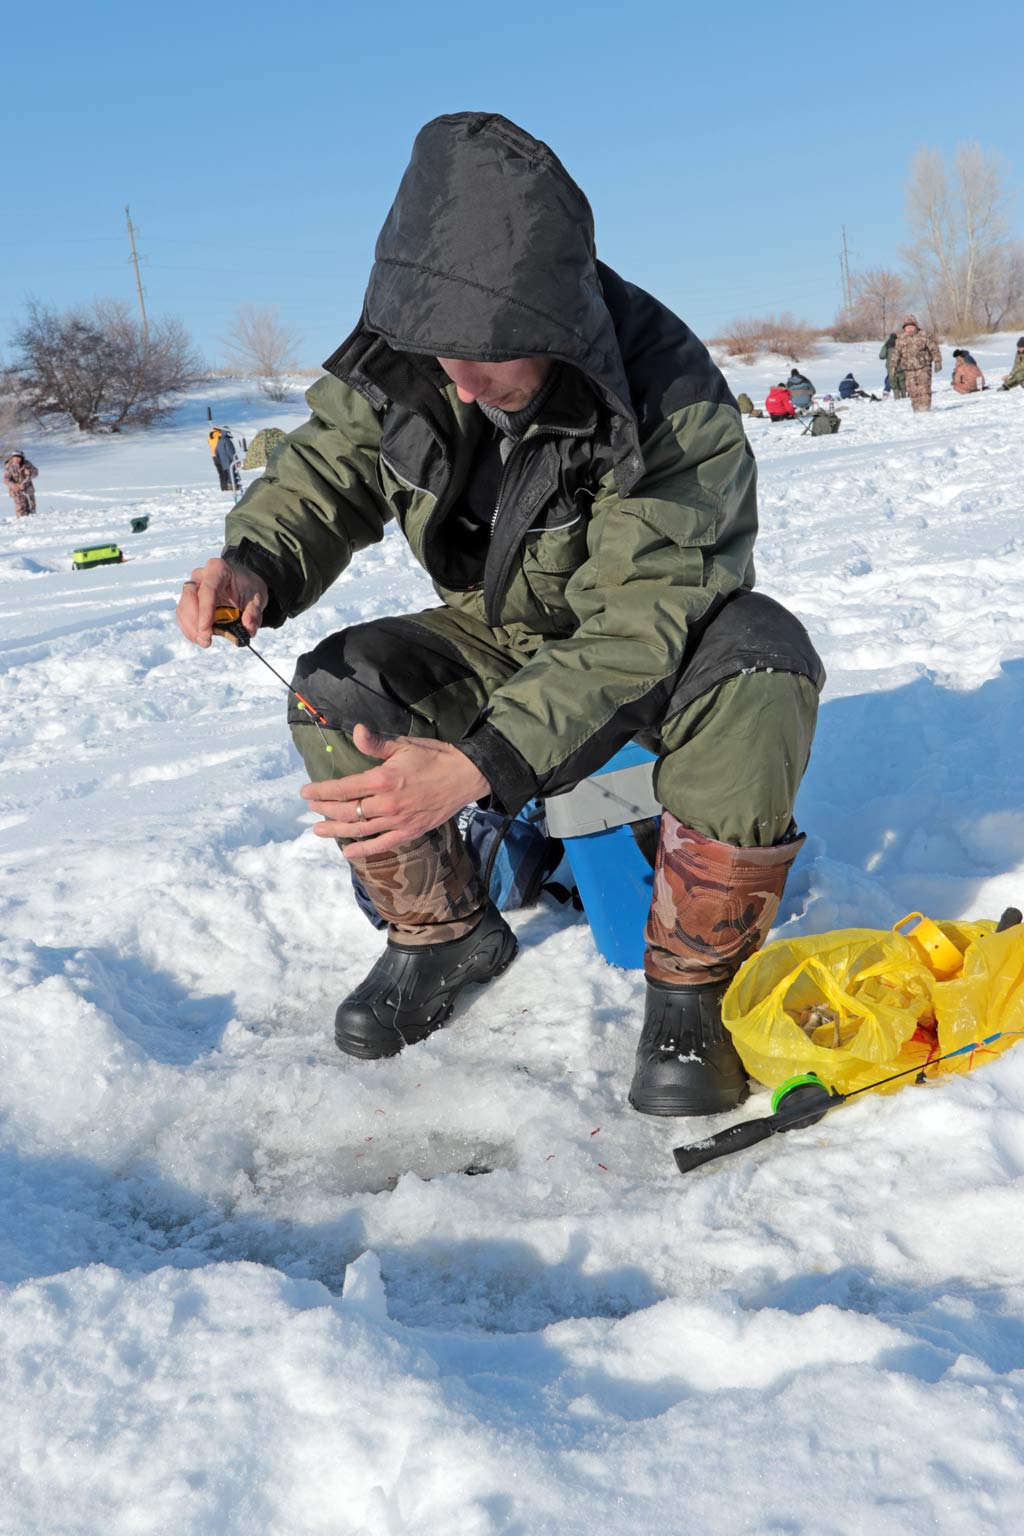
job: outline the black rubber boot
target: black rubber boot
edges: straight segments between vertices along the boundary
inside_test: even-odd
[[[338,1007],[335,1018],[335,1038],[340,1051],[365,1059],[389,1057],[443,1027],[462,989],[471,983],[485,983],[505,970],[517,953],[517,941],[497,909],[489,905],[477,926],[466,937],[432,945],[404,945],[389,939],[385,951],[362,983]]]
[[[648,979],[645,1019],[637,1051],[635,1070],[628,1101],[640,1113],[667,1117],[702,1116],[732,1110],[744,1100],[748,1092],[747,1076],[721,1016],[721,1004],[729,982],[699,985],[671,985]]]

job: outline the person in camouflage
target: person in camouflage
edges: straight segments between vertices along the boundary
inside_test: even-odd
[[[941,353],[938,343],[921,330],[915,316],[908,314],[903,321],[900,335],[897,339],[889,358],[890,371],[904,376],[906,389],[915,412],[930,409],[932,394],[932,373],[941,371],[942,364]]]
[[[378,243],[361,319],[307,394],[313,417],[278,446],[266,471],[229,514],[224,552],[194,571],[179,600],[178,621],[188,639],[209,646],[215,606],[238,607],[250,635],[304,612],[392,520],[433,582],[439,606],[348,626],[300,657],[294,685],[320,719],[292,699],[289,722],[311,780],[302,797],[323,819],[315,832],[339,842],[389,929],[384,955],[336,1011],[335,1040],[342,1052],[367,1059],[393,1055],[442,1026],[464,986],[496,977],[516,956],[516,939],[474,873],[454,819],[461,807],[485,797],[511,818],[533,799],[566,793],[639,735],[658,752],[654,791],[664,808],[645,954],[646,1004],[629,1101],[640,1112],[663,1115],[711,1114],[744,1098],[747,1080],[720,1013],[730,976],[766,938],[803,837],[793,823],[793,803],[809,754],[824,671],[802,624],[753,587],[757,471],[736,402],[704,346],[670,310],[596,259],[591,206],[551,149],[503,117],[471,111],[437,118],[422,129]]]
[[[17,449],[5,455],[3,476],[4,482],[14,503],[16,516],[20,518],[36,512],[35,491],[33,481],[38,473],[37,468]]]
[[[1004,391],[1024,386],[1024,335],[1017,340],[1016,357],[1010,372],[1004,376],[1000,388]]]

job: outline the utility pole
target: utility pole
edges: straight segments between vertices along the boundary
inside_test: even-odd
[[[852,288],[850,275],[849,256],[845,223],[842,227],[842,251],[840,257],[841,276],[844,308],[848,311],[852,308]]]
[[[144,347],[147,352],[149,347],[148,324],[146,313],[133,227],[128,205],[125,205],[125,210],[131,250],[131,258],[134,268],[141,314]]]

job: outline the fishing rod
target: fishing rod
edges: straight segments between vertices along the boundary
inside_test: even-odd
[[[298,701],[299,707],[309,714],[320,735],[327,753],[333,752],[333,748],[326,738],[322,727],[328,724],[325,717],[290,683],[283,677],[252,643],[251,638],[241,621],[241,610],[233,607],[216,607],[211,633],[224,637],[240,648],[246,649],[264,664]]]
[[[819,1122],[830,1111],[860,1094],[879,1088],[908,1075],[918,1074],[923,1081],[925,1069],[981,1049],[1011,1035],[1024,1035],[1022,1030],[1003,1030],[929,1060],[845,1093],[830,1090],[814,1072],[786,1080],[776,1089],[772,1098],[772,1114],[736,1124],[693,1144],[674,1148],[673,1156],[680,1172],[685,1173],[719,1158],[754,1146],[775,1134],[808,1127]],[[1017,908],[1007,908],[994,931],[1002,932],[1021,923],[1024,918]]]
[[[326,752],[332,753],[334,749],[324,734],[323,727],[331,728],[325,716],[280,673],[252,643],[251,637],[242,622],[240,610],[236,607],[215,607],[211,633],[227,639],[236,646],[250,651],[296,699],[300,708],[308,714],[319,732]],[[390,704],[391,700],[382,692],[377,691],[377,697]],[[366,692],[375,692],[367,686]]]

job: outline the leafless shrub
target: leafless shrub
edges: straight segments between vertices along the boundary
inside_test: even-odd
[[[722,349],[727,357],[734,357],[744,363],[753,363],[762,345],[762,323],[753,319],[740,319],[733,322],[725,334],[715,339],[712,344]]]
[[[761,319],[747,318],[735,321],[722,336],[714,339],[712,344],[723,349],[727,355],[748,363],[753,362],[761,353],[775,353],[795,362],[816,355],[820,349],[818,345],[822,332],[808,323],[796,320],[791,314],[785,313]]]
[[[126,427],[151,424],[171,412],[177,397],[206,376],[182,323],[172,318],[151,322],[146,332],[125,304],[115,300],[96,300],[90,307],[56,311],[31,301],[24,322],[11,339],[14,361],[3,373],[2,392],[11,409],[42,422],[61,416],[69,417],[80,430],[117,432]]]
[[[245,304],[237,310],[225,340],[226,349],[232,362],[247,374],[261,379],[261,390],[271,400],[282,401],[288,398],[288,390],[283,376],[295,368],[294,354],[300,338],[280,321],[276,307]]]

